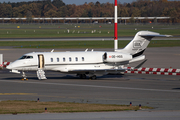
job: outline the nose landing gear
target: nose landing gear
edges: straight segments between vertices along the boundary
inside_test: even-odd
[[[23,81],[26,80],[27,81],[28,80],[26,75],[25,72],[21,72],[23,73],[22,76],[24,78],[20,79]]]

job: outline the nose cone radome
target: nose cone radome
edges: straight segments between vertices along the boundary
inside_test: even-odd
[[[12,69],[12,65],[11,64],[7,66],[6,69]]]

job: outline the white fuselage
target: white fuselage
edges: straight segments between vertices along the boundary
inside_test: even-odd
[[[37,68],[41,68],[45,70],[50,70],[64,72],[69,72],[75,70],[84,70],[88,69],[88,70],[92,69],[95,70],[108,69],[112,69],[115,67],[115,63],[119,63],[131,60],[132,59],[132,55],[114,52],[102,52],[88,51],[89,52],[83,51],[85,52],[39,52],[29,53],[24,55],[19,59],[15,61],[10,65],[6,68],[9,69],[26,71],[30,71],[32,70],[35,71],[39,69]]]

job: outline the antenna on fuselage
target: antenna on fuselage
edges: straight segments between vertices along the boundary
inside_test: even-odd
[[[54,49],[52,49],[51,52],[54,52]]]
[[[118,27],[117,20],[118,22],[117,17],[117,0],[115,0],[114,6],[115,4],[114,11],[114,50],[115,52],[118,48]]]
[[[86,53],[88,51],[88,47],[85,51]]]

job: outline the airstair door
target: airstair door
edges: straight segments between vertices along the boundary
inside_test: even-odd
[[[38,64],[38,68],[43,69],[44,67],[44,57],[41,53],[39,56],[38,54],[38,61],[39,59]]]

